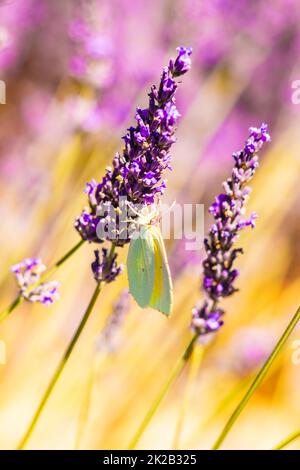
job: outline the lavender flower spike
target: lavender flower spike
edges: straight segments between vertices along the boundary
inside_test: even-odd
[[[122,265],[118,266],[116,260],[118,254],[114,254],[110,260],[109,257],[107,248],[102,248],[102,258],[100,258],[99,250],[95,250],[95,260],[91,265],[95,280],[99,283],[102,282],[109,283],[115,280],[117,276],[121,273],[123,269]]]
[[[97,237],[96,228],[100,221],[104,225],[110,221],[102,214],[104,205],[108,203],[112,205],[118,218],[123,211],[119,204],[120,198],[124,198],[132,205],[138,204],[151,205],[157,197],[164,193],[166,186],[166,182],[163,178],[165,171],[171,169],[171,160],[170,149],[175,140],[174,134],[177,122],[180,115],[175,105],[175,93],[178,87],[175,79],[186,73],[190,69],[191,63],[190,57],[192,52],[191,48],[181,47],[177,49],[178,55],[175,60],[170,60],[168,67],[164,67],[159,87],[152,86],[149,96],[149,103],[146,109],[136,109],[136,127],[130,127],[123,138],[125,144],[122,153],[118,153],[114,156],[112,167],[108,167],[101,183],[97,184],[94,180],[87,185],[86,191],[88,195],[89,205],[75,221],[75,227],[83,239],[92,242],[102,243],[103,239]],[[121,237],[117,226],[114,243],[120,247],[129,241],[129,237]]]
[[[58,287],[59,286],[58,282],[54,281],[43,283],[35,287],[33,286],[38,283],[41,275],[46,269],[46,267],[39,258],[28,258],[16,265],[12,266],[11,270],[15,275],[20,292],[21,297],[30,302],[39,302],[45,305],[49,305],[55,302],[59,298]],[[33,289],[30,289],[31,285]]]
[[[206,257],[203,263],[204,274],[203,287],[206,299],[202,307],[193,309],[191,327],[195,334],[203,335],[217,331],[224,324],[222,319],[224,311],[218,307],[221,300],[237,291],[234,283],[239,273],[233,266],[235,259],[242,252],[242,248],[234,248],[235,243],[239,236],[239,231],[248,226],[255,227],[256,214],[252,213],[249,219],[243,219],[244,208],[248,199],[250,190],[247,185],[252,178],[259,164],[257,153],[262,147],[264,143],[270,141],[270,137],[267,131],[267,124],[262,124],[260,128],[250,128],[250,134],[243,149],[239,152],[233,155],[235,163],[230,177],[223,184],[224,192],[219,195],[209,209],[215,220],[204,242],[206,253]]]

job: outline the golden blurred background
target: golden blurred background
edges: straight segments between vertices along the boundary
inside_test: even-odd
[[[48,267],[80,239],[73,227],[75,218],[86,203],[85,184],[93,178],[99,181],[116,151],[122,149],[121,137],[133,120],[136,106],[143,106],[152,83],[158,83],[162,68],[180,44],[193,47],[192,70],[183,79],[177,94],[177,102],[181,117],[173,150],[173,170],[168,176],[168,188],[163,202],[203,203],[207,209],[230,173],[233,162],[230,154],[242,148],[250,126],[268,122],[272,141],[261,153],[261,165],[254,178],[248,212],[257,211],[257,227],[242,234],[241,241],[245,254],[237,260],[241,275],[238,281],[239,292],[224,302],[226,311],[225,324],[207,347],[201,365],[194,375],[179,439],[174,438],[188,379],[188,370],[184,370],[165,398],[138,444],[139,449],[210,449],[247,387],[299,305],[300,297],[299,203],[300,197],[298,180],[300,167],[299,121],[300,105],[292,103],[292,82],[300,79],[300,6],[298,1],[248,2],[193,0],[161,0],[134,2],[123,0],[49,1],[14,0],[0,2],[0,79],[6,83],[6,104],[0,105],[1,263],[1,310],[18,295],[10,266],[27,257],[40,256]],[[174,310],[170,320],[152,309],[140,309],[133,300],[120,329],[117,347],[105,353],[97,347],[97,340],[116,301],[127,286],[126,272],[103,290],[87,326],[28,443],[29,449],[125,449],[191,336],[189,329],[192,308],[201,295],[201,263],[204,253],[181,253],[180,244],[170,240],[167,246],[174,282]],[[93,245],[85,244],[52,276],[60,282],[60,301],[49,307],[24,303],[0,324],[0,340],[6,344],[6,364],[0,366],[0,449],[14,449],[26,429],[51,376],[82,316],[94,288],[90,265],[93,259]],[[263,384],[257,391],[223,445],[227,449],[268,449],[300,426],[300,364],[292,360],[294,340],[300,339],[300,332],[297,328]],[[95,52],[86,58],[76,32],[84,24],[92,30]],[[126,261],[127,247],[119,251],[121,260]],[[209,227],[212,218],[206,212],[205,225]],[[289,448],[300,448],[296,440]]]

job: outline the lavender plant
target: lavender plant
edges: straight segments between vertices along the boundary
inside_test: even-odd
[[[260,128],[250,128],[250,134],[243,149],[237,153],[233,154],[234,164],[231,176],[223,184],[224,192],[219,195],[208,211],[213,214],[215,221],[204,241],[207,256],[203,263],[203,271],[204,275],[203,286],[206,296],[202,308],[193,308],[191,327],[194,335],[183,354],[175,366],[154,403],[149,410],[130,443],[130,449],[135,447],[168,390],[191,356],[195,344],[200,337],[217,331],[223,324],[222,318],[224,311],[219,307],[219,303],[222,299],[231,295],[237,290],[234,284],[239,272],[232,266],[238,254],[242,253],[241,247],[237,249],[234,245],[239,235],[239,231],[248,226],[254,227],[256,214],[252,213],[248,220],[244,218],[245,205],[248,199],[250,190],[247,185],[254,175],[258,165],[258,158],[257,154],[265,142],[271,141],[267,129],[267,125],[263,123]]]
[[[217,331],[223,324],[222,318],[224,311],[218,307],[220,300],[233,294],[237,290],[233,284],[239,273],[233,268],[233,264],[238,254],[242,253],[242,249],[233,247],[240,230],[248,226],[254,227],[256,214],[252,213],[248,220],[243,218],[245,207],[249,194],[248,182],[252,179],[258,165],[258,158],[256,154],[260,150],[264,143],[270,141],[270,137],[267,131],[267,127],[264,123],[259,129],[250,128],[250,135],[243,150],[233,155],[235,162],[231,177],[223,184],[224,192],[217,197],[215,203],[211,206],[210,211],[213,215],[215,222],[212,226],[208,236],[205,240],[205,247],[207,256],[203,263],[204,273],[203,286],[206,298],[201,308],[194,308],[191,326],[195,334],[195,340],[200,336]],[[218,450],[229,432],[258,387],[264,379],[272,365],[286,343],[300,318],[300,307],[295,314],[242,399],[234,411],[214,444],[213,449]]]
[[[102,284],[107,284],[115,280],[122,270],[121,266],[117,266],[115,248],[128,242],[129,238],[124,238],[118,228],[115,232],[115,238],[106,237],[98,239],[98,226],[110,224],[111,220],[106,213],[107,205],[112,206],[118,217],[124,208],[119,206],[120,197],[125,197],[128,202],[145,206],[151,205],[165,191],[166,183],[162,178],[165,171],[170,168],[170,147],[175,142],[174,133],[177,120],[179,114],[175,106],[175,94],[177,87],[176,79],[187,72],[190,68],[191,63],[190,56],[192,52],[190,48],[179,47],[177,59],[170,61],[168,67],[164,68],[159,87],[152,86],[149,96],[149,105],[147,109],[142,110],[138,108],[136,116],[137,126],[130,128],[124,138],[125,144],[122,154],[117,153],[113,161],[113,168],[108,168],[102,181],[99,185],[93,180],[87,184],[86,190],[89,200],[89,209],[85,210],[76,220],[75,227],[81,236],[83,241],[102,243],[106,240],[110,242],[110,250],[103,248],[101,258],[99,251],[95,252],[96,259],[92,264],[92,269],[96,283],[96,287],[86,311],[59,364],[48,386],[26,432],[17,448],[24,448],[33,431],[44,408],[80,336],[83,329],[91,314],[101,290]]]
[[[267,129],[267,124],[263,124],[260,128],[250,128],[250,134],[243,149],[233,155],[235,163],[231,175],[223,184],[224,191],[217,196],[209,211],[214,216],[214,222],[204,242],[206,257],[203,263],[203,270],[204,274],[203,287],[206,299],[200,308],[194,307],[191,326],[194,333],[199,336],[215,332],[223,325],[224,310],[218,307],[222,299],[230,296],[237,291],[234,283],[239,274],[238,270],[233,267],[237,256],[244,251],[240,248],[236,248],[235,243],[239,236],[239,232],[246,227],[255,227],[256,213],[252,213],[248,219],[244,219],[245,206],[249,197],[250,189],[247,185],[253,177],[259,164],[257,154],[265,142],[271,141]]]
[[[219,308],[220,300],[233,294],[237,290],[234,284],[239,272],[232,266],[238,254],[242,252],[240,248],[234,248],[240,230],[248,226],[254,226],[255,214],[250,215],[249,219],[243,219],[245,206],[249,194],[249,190],[246,185],[253,176],[258,166],[258,160],[257,153],[265,142],[269,141],[270,137],[267,131],[267,127],[264,123],[259,129],[251,128],[249,137],[243,150],[233,155],[235,162],[231,177],[223,184],[224,192],[217,197],[215,203],[211,206],[210,211],[213,215],[215,220],[205,241],[205,245],[207,256],[203,262],[204,274],[203,286],[206,297],[201,308],[194,308],[191,325],[194,335],[184,352],[175,366],[159,394],[147,413],[130,443],[129,448],[135,448],[139,440],[169,389],[192,355],[195,344],[200,337],[218,331],[223,323],[222,317],[225,312]],[[212,450],[218,450],[249,401],[266,376],[272,365],[287,342],[300,319],[300,307],[299,307],[247,391],[233,412],[213,446]],[[285,445],[299,435],[298,431],[279,444],[278,448]]]
[[[123,138],[125,145],[122,154],[118,153],[114,157],[112,167],[108,167],[105,175],[98,185],[94,179],[86,185],[85,191],[88,195],[89,207],[84,209],[81,214],[76,218],[75,227],[82,239],[51,268],[51,273],[62,264],[86,241],[100,243],[105,241],[97,235],[97,227],[102,226],[104,227],[111,222],[110,215],[105,214],[108,205],[112,207],[116,215],[117,228],[114,240],[107,236],[114,246],[122,246],[130,241],[129,235],[124,237],[124,231],[118,230],[118,222],[125,206],[120,207],[119,202],[123,198],[130,204],[150,205],[165,192],[166,182],[163,178],[165,171],[171,168],[171,158],[170,149],[175,140],[174,135],[178,119],[180,115],[175,104],[175,94],[178,86],[176,79],[188,72],[191,66],[192,48],[177,47],[178,54],[175,60],[171,59],[163,71],[159,86],[152,86],[149,96],[149,104],[147,109],[137,109],[135,127],[130,127]],[[12,312],[23,300],[20,295],[15,301],[0,314],[0,321]],[[109,255],[103,253],[104,257]]]

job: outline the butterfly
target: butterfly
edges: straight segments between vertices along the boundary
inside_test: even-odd
[[[140,307],[151,307],[167,315],[171,313],[173,301],[173,290],[172,281],[163,239],[160,230],[157,226],[149,224],[144,224],[139,226],[135,234],[131,239],[127,259],[127,268],[129,287],[130,292]]]

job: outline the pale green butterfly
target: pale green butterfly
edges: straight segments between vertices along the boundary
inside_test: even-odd
[[[151,307],[167,315],[171,313],[173,301],[173,290],[172,281],[163,239],[160,230],[157,226],[149,224],[144,224],[139,227],[138,233],[131,239],[127,259],[127,268],[130,293],[142,308]]]

